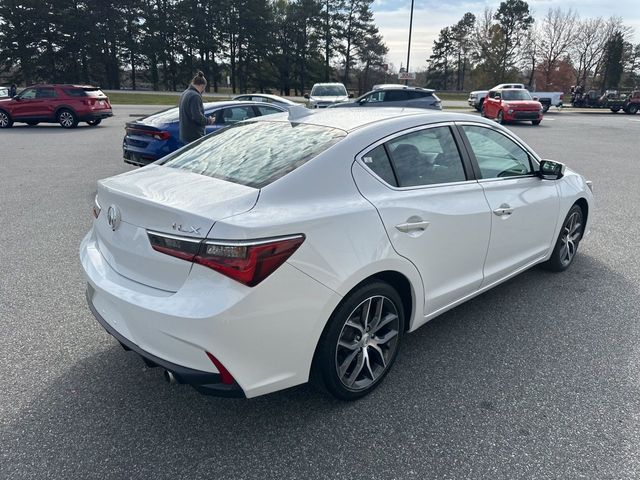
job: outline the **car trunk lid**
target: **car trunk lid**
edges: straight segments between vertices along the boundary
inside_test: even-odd
[[[168,291],[177,291],[184,282],[193,264],[161,253],[152,249],[148,236],[149,231],[197,239],[205,238],[216,221],[250,210],[257,201],[259,190],[249,187],[179,169],[154,165],[98,182],[98,201],[102,210],[95,224],[95,228],[99,249],[112,268],[127,278],[152,287]]]

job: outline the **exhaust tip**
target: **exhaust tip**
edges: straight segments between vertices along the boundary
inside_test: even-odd
[[[165,370],[163,375],[168,384],[172,385],[177,383],[176,377],[174,375],[171,371]]]

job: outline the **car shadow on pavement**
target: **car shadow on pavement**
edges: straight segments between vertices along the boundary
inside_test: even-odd
[[[402,351],[390,375],[374,393],[357,402],[343,404],[306,385],[254,399],[230,399],[202,396],[186,385],[167,386],[159,369],[146,369],[142,361],[105,334],[104,349],[81,360],[43,388],[37,398],[19,410],[16,417],[2,428],[2,478],[398,478],[530,478],[534,471],[540,478],[574,478],[593,469],[619,469],[634,447],[631,440],[638,431],[630,416],[638,413],[637,365],[628,360],[639,352],[640,329],[637,323],[640,295],[636,285],[594,257],[582,253],[565,274],[551,274],[537,267],[437,318],[405,339]]]

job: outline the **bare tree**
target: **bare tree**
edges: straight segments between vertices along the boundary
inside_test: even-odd
[[[554,9],[549,9],[540,26],[538,48],[540,63],[540,68],[544,76],[545,86],[542,88],[547,88],[552,74],[556,67],[559,60],[567,54],[574,41],[574,37],[578,20],[577,14],[571,9],[565,12],[558,8]]]

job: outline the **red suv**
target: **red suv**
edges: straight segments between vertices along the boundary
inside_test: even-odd
[[[533,99],[530,94],[526,89],[521,89],[510,88],[506,89],[496,89],[489,92],[483,103],[481,112],[484,117],[495,119],[500,123],[504,123],[512,121],[531,121],[533,125],[539,125],[543,118],[543,108],[541,103]]]
[[[69,85],[49,85],[39,84],[27,88],[13,98],[0,100],[0,128],[10,128],[14,122],[22,122],[32,126],[42,122],[51,123],[58,123],[65,128],[75,128],[81,121],[93,126],[98,125],[102,119],[113,115],[108,97],[98,88],[89,86]]]

